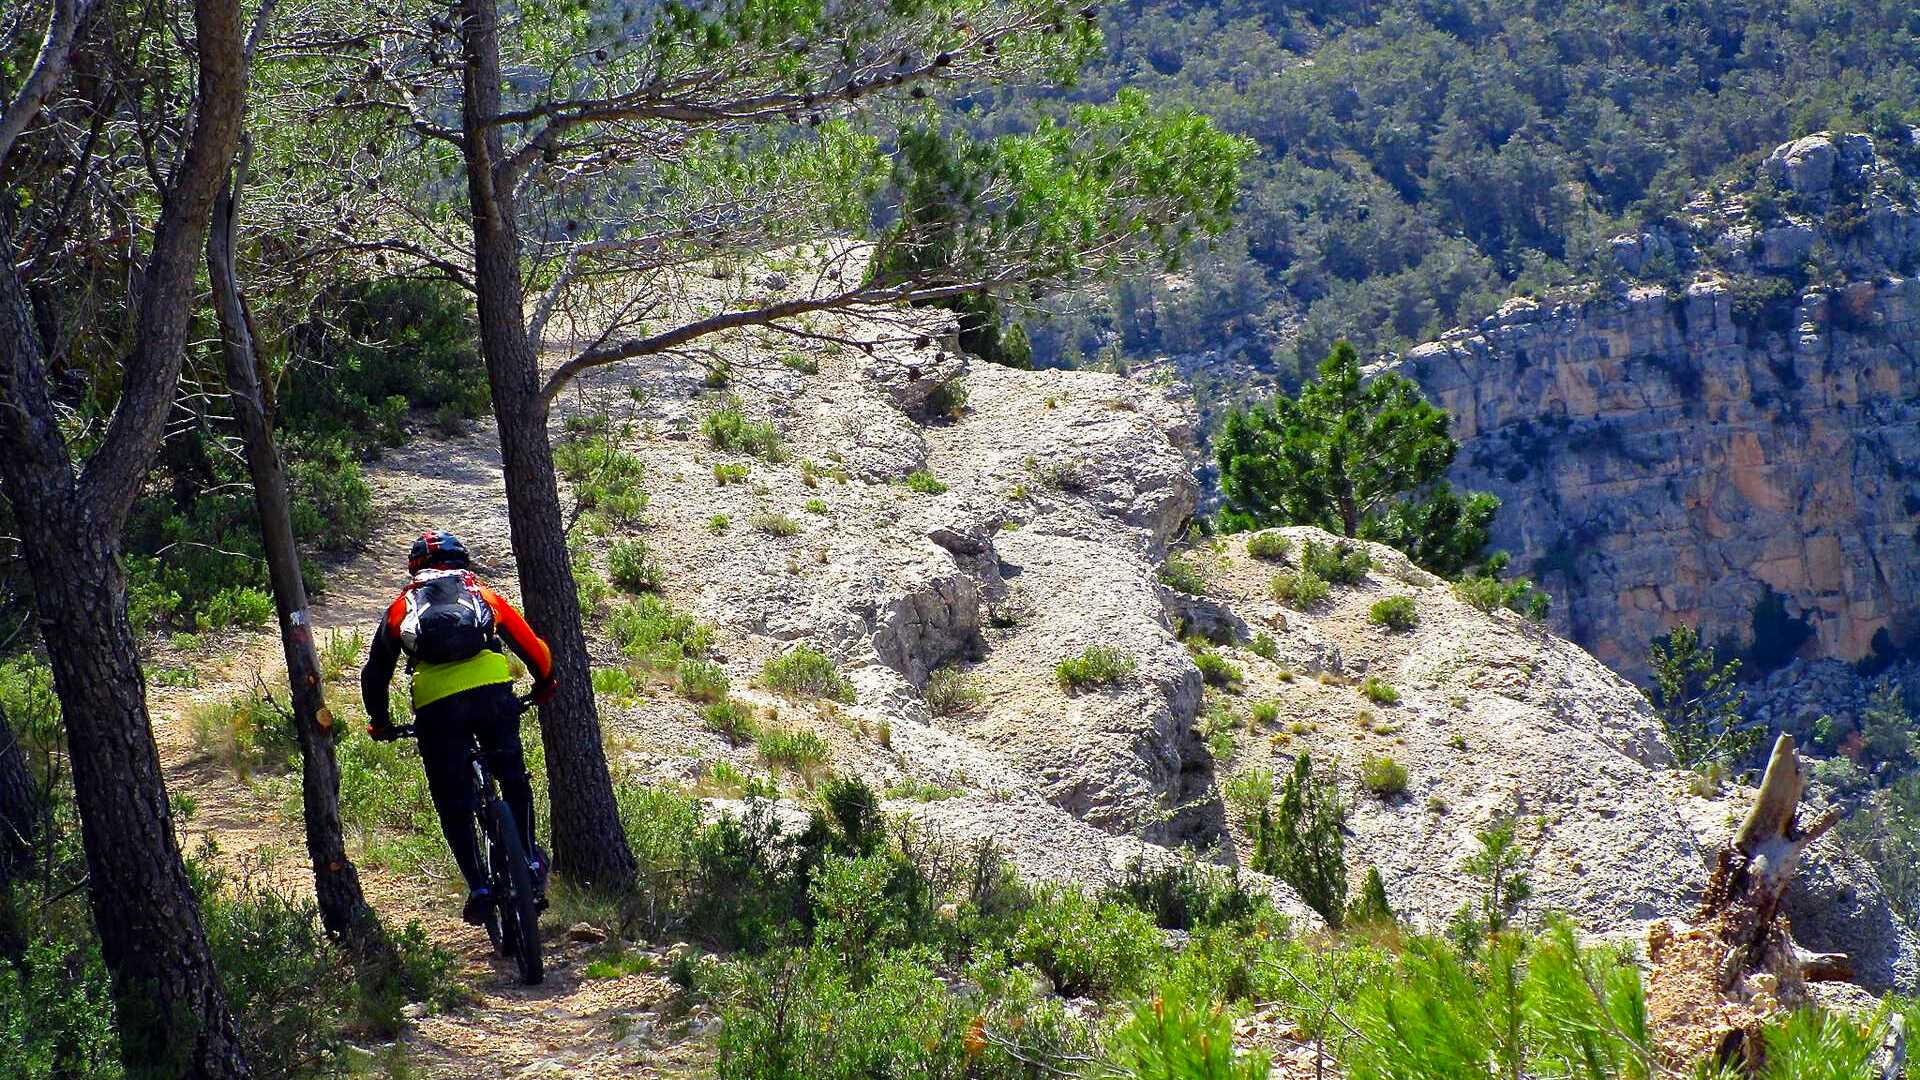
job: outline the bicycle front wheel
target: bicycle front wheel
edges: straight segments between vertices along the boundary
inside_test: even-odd
[[[525,985],[537,985],[543,981],[543,961],[532,872],[517,823],[509,807],[497,796],[489,802],[495,829],[494,844],[495,864],[492,868],[503,950],[513,956]]]

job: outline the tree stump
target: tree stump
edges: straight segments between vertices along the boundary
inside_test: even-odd
[[[1682,1069],[1710,1053],[1720,1062],[1758,1067],[1763,1050],[1759,1030],[1775,1013],[1804,1003],[1808,982],[1850,979],[1853,965],[1844,954],[1814,954],[1793,944],[1790,925],[1778,908],[1804,850],[1837,822],[1838,809],[1830,809],[1806,828],[1799,822],[1799,803],[1807,777],[1791,735],[1779,735],[1758,792],[1744,822],[1719,852],[1694,924],[1661,921],[1649,930],[1648,1012],[1651,1029],[1669,1063]]]

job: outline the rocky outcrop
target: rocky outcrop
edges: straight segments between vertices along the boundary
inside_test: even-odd
[[[1920,217],[1903,163],[1919,157],[1912,145],[1877,154],[1867,135],[1817,136],[1783,146],[1764,162],[1751,189],[1698,199],[1674,228],[1615,240],[1612,253],[1624,272],[1665,279],[1508,302],[1495,316],[1410,351],[1401,367],[1453,414],[1462,449],[1454,479],[1503,498],[1494,541],[1556,596],[1553,625],[1621,671],[1639,673],[1648,639],[1682,623],[1697,625],[1709,640],[1733,639],[1767,665],[1799,655],[1853,660],[1906,647],[1920,630],[1920,550],[1913,521],[1920,497],[1920,331]]]

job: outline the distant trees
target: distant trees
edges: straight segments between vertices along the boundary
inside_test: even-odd
[[[1316,525],[1348,537],[1368,537],[1400,548],[1423,567],[1454,577],[1476,562],[1486,545],[1499,500],[1486,493],[1457,494],[1443,478],[1457,451],[1446,413],[1425,400],[1415,383],[1394,371],[1364,379],[1355,347],[1342,340],[1321,364],[1316,378],[1303,386],[1298,394],[1229,413],[1214,441],[1223,498],[1222,525],[1233,530],[1292,524]]]

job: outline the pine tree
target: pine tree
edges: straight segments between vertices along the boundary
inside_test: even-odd
[[[1343,832],[1347,811],[1332,780],[1314,775],[1309,754],[1300,754],[1283,786],[1277,806],[1271,803],[1262,808],[1255,830],[1254,870],[1281,878],[1297,891],[1305,902],[1335,929],[1343,925],[1347,888]]]
[[[1457,452],[1446,413],[1425,400],[1414,382],[1392,371],[1364,379],[1354,346],[1341,340],[1297,396],[1229,413],[1215,442],[1224,500],[1222,523],[1232,529],[1313,524],[1347,537],[1364,537],[1392,544],[1432,571],[1455,577],[1476,561],[1487,542],[1498,499],[1487,493],[1458,494],[1443,479]]]
[[[1360,892],[1347,907],[1345,914],[1345,924],[1351,926],[1390,926],[1398,921],[1387,896],[1383,879],[1377,867],[1370,865],[1363,877]]]
[[[1713,647],[1703,645],[1693,627],[1682,626],[1653,641],[1648,653],[1653,683],[1646,693],[1663,725],[1668,744],[1680,765],[1691,770],[1735,763],[1751,754],[1765,732],[1741,725],[1744,694],[1735,684],[1741,663],[1737,658],[1720,665]]]

